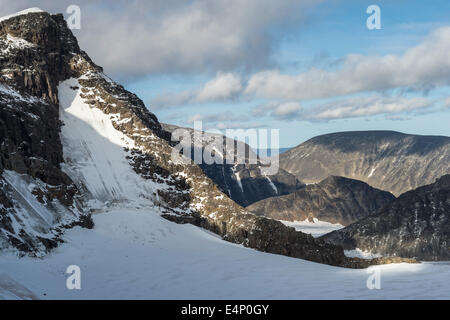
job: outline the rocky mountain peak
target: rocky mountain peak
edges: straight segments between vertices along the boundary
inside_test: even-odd
[[[1,45],[3,53],[0,59],[0,63],[2,67],[2,82],[12,87],[22,93],[28,94],[58,104],[57,84],[62,80],[69,78],[73,72],[69,69],[70,60],[81,53],[77,41],[68,28],[62,15],[51,15],[45,12],[33,12],[22,15],[18,15],[0,22],[0,29]]]
[[[57,87],[60,81],[73,77],[78,77],[84,72],[91,70],[101,72],[101,68],[95,65],[86,54],[80,50],[77,40],[67,26],[62,14],[51,15],[45,12],[32,12],[24,14],[16,15],[0,22],[0,45],[2,52],[0,59],[2,83],[10,86],[23,94],[28,94],[56,104],[58,103]]]
[[[444,176],[440,178],[436,181],[435,185],[440,188],[449,189],[450,187],[450,175],[444,175]]]
[[[319,184],[323,186],[328,185],[335,185],[335,186],[339,185],[343,185],[361,182],[356,180],[355,180],[339,176],[336,176],[332,175],[319,182]]]

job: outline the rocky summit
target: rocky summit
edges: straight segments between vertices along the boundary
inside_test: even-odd
[[[433,183],[437,178],[450,173],[450,137],[410,135],[391,131],[362,131],[358,132],[343,132],[324,135],[313,138],[295,147],[280,155],[280,167],[293,174],[304,183],[317,183],[331,175],[346,177],[363,181],[376,188],[390,192],[397,196],[405,192],[427,184]]]
[[[9,244],[24,252],[28,252],[38,255],[56,246],[63,228],[79,224],[90,227],[92,223],[82,223],[90,220],[89,214],[82,209],[82,194],[71,178],[62,169],[60,164],[64,161],[63,148],[59,132],[62,124],[59,118],[59,111],[57,89],[59,82],[71,76],[75,72],[78,57],[99,70],[80,49],[61,15],[51,17],[44,13],[34,12],[0,21],[0,64],[1,68],[0,81],[0,209],[1,217],[0,224],[2,248]]]
[[[384,255],[408,257],[431,261],[450,259],[450,175],[445,175],[432,184],[405,193],[388,205],[377,214],[365,218],[343,229],[335,231],[322,237],[327,242],[340,245],[347,249],[353,249],[357,248]]]
[[[283,196],[269,198],[255,203],[247,207],[248,210],[260,215],[280,220],[293,221],[313,220],[315,219],[332,223],[338,223],[345,226],[350,224],[377,212],[396,198],[388,192],[376,189],[363,182],[351,179],[341,177],[331,176],[316,184],[309,185],[304,188]]]

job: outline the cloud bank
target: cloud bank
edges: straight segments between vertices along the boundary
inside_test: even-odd
[[[244,93],[266,98],[275,99],[304,100],[333,97],[363,92],[376,91],[398,88],[409,88],[415,90],[427,90],[437,86],[450,84],[450,27],[442,27],[430,34],[421,44],[408,50],[402,55],[387,55],[380,57],[371,57],[352,54],[347,56],[341,68],[335,71],[315,69],[295,75],[284,75],[277,70],[258,72],[250,78]]]
[[[353,97],[335,100],[331,102],[315,104],[303,109],[297,102],[280,103],[282,104],[272,102],[255,108],[251,111],[254,117],[271,117],[277,120],[290,121],[324,121],[384,115],[389,116],[413,112],[430,108],[434,106],[434,101],[421,97],[411,98],[407,98],[399,96],[374,95],[365,97]]]

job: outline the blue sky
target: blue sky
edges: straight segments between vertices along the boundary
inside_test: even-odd
[[[377,1],[353,0],[189,0],[118,0],[113,2],[105,0],[77,0],[81,10],[81,30],[73,30],[82,48],[114,79],[139,96],[161,121],[191,127],[194,120],[203,120],[203,128],[280,128],[280,147],[292,147],[314,136],[331,132],[361,130],[394,130],[407,133],[450,136],[450,1],[388,0]],[[36,5],[32,0],[0,1],[0,14],[5,15]],[[381,9],[381,30],[370,30],[366,27],[367,7],[376,4]],[[72,0],[50,1],[40,1],[41,9],[55,13],[64,12]]]
[[[275,48],[271,56],[267,69],[276,69],[285,74],[296,74],[307,71],[311,68],[322,68],[328,70],[339,68],[339,60],[350,54],[359,54],[365,56],[383,56],[388,54],[401,55],[407,50],[420,44],[434,30],[440,27],[450,26],[450,1],[410,1],[326,1],[308,10],[306,18],[301,19],[300,23],[281,27],[275,26],[270,30]],[[244,120],[241,126],[252,125],[280,129],[280,143],[282,148],[296,145],[316,135],[332,132],[358,130],[394,130],[409,133],[433,135],[450,135],[450,108],[443,106],[403,112],[385,113],[356,117],[320,121],[281,119],[277,119],[269,116],[256,119],[252,115],[252,109],[271,100],[259,97],[234,97],[229,99],[177,105],[166,109],[153,109],[152,100],[163,92],[174,94],[199,88],[214,77],[214,73],[208,72],[200,73],[180,73],[154,74],[126,83],[127,89],[136,92],[148,105],[161,121],[183,125],[192,125],[187,121],[193,114],[207,116],[213,114],[231,113]],[[407,92],[402,88],[393,88],[382,94],[412,98],[424,96],[438,104],[443,104],[450,96],[448,86],[442,85],[424,93],[420,90]],[[358,96],[368,96],[381,94],[374,90],[348,95],[315,99],[295,100],[304,108],[311,108],[325,101],[333,105],[333,101]],[[372,4],[378,4],[381,10],[382,30],[368,30],[366,26],[367,13],[366,8]],[[228,121],[220,121],[204,124],[213,127],[218,123],[231,127],[240,121],[233,119]],[[248,79],[252,74],[237,68],[231,71],[238,73],[244,79]]]

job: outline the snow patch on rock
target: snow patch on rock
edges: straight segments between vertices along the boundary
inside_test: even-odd
[[[60,104],[60,119],[65,123],[60,131],[64,150],[65,162],[63,169],[78,185],[86,187],[90,193],[92,197],[104,203],[132,203],[136,205],[154,203],[155,199],[154,192],[159,188],[165,188],[166,186],[141,177],[132,168],[127,158],[130,154],[127,149],[139,149],[133,140],[113,126],[111,116],[104,113],[99,109],[87,104],[81,96],[81,87],[77,79],[70,79],[61,83],[58,88]]]
[[[17,16],[24,15],[31,13],[35,13],[44,12],[44,11],[37,7],[33,7],[33,8],[26,9],[12,14],[6,16],[0,17],[0,22],[10,19]]]
[[[279,220],[284,224],[289,227],[293,227],[297,230],[311,235],[316,238],[333,231],[338,230],[344,228],[344,226],[340,224],[334,224],[327,222],[318,220],[317,218],[314,218],[312,222],[307,220],[301,221],[289,221]]]
[[[379,254],[375,254],[368,251],[364,251],[358,248],[357,248],[353,250],[344,250],[344,254],[348,257],[352,257],[366,259],[370,259],[382,257],[383,256]]]

